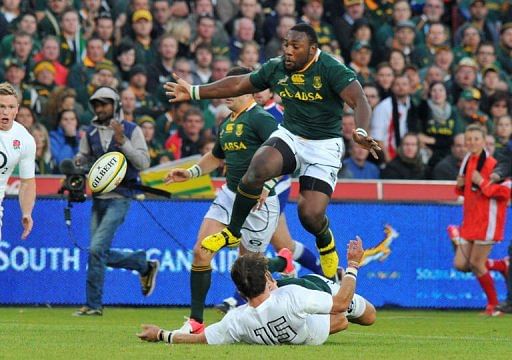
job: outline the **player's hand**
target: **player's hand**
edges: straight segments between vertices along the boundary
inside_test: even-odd
[[[182,79],[173,72],[173,76],[177,82],[168,82],[164,84],[164,88],[168,97],[170,97],[169,102],[173,103],[176,102],[186,101],[191,99],[190,95],[190,91],[191,85],[186,81]]]
[[[120,122],[113,118],[110,122],[110,127],[114,130],[114,134],[113,137],[117,144],[122,145],[123,145],[126,139],[124,133],[124,126]]]
[[[476,170],[472,172],[472,183],[476,185],[480,185],[483,180],[483,178],[480,173]]]
[[[490,182],[493,183],[497,183],[501,181],[501,177],[500,175],[496,173],[492,173],[490,176]]]
[[[176,169],[171,169],[163,181],[167,184],[178,182],[183,182],[188,180],[191,178],[191,174],[189,170],[188,169],[180,168],[174,168]]]
[[[377,142],[370,136],[369,135],[365,136],[358,134],[355,129],[354,129],[352,133],[352,137],[355,143],[367,150],[368,150],[375,159],[378,159],[377,151],[381,151],[381,149]]]
[[[360,237],[358,236],[357,235],[355,240],[350,240],[350,241],[347,245],[347,261],[350,265],[351,262],[356,262],[358,265],[362,259],[364,252],[364,250],[362,246],[362,241]]]
[[[33,227],[33,220],[31,216],[32,215],[24,215],[22,218],[22,225],[24,230],[21,236],[21,240],[25,240],[31,232]]]
[[[456,183],[456,187],[460,188],[464,187],[465,183],[465,179],[464,176],[459,175],[457,178]]]
[[[158,336],[160,329],[158,326],[150,324],[142,324],[141,327],[142,327],[142,331],[141,332],[136,334],[136,336],[140,338],[142,340],[150,342],[157,342],[159,341]]]
[[[257,203],[254,206],[252,210],[255,211],[261,210],[270,192],[269,190],[264,187],[260,196]]]

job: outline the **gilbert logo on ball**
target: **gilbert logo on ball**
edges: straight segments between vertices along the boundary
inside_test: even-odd
[[[90,170],[88,176],[88,185],[93,193],[106,193],[114,190],[123,180],[127,169],[127,162],[125,156],[119,152],[108,152],[100,157],[93,165]]]

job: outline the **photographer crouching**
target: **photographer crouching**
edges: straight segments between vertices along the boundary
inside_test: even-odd
[[[91,239],[89,251],[86,287],[86,304],[73,314],[77,316],[103,315],[102,300],[106,266],[139,271],[143,295],[149,296],[154,288],[159,265],[158,261],[147,261],[145,251],[138,251],[132,252],[111,250],[112,242],[116,231],[124,221],[130,206],[131,198],[137,193],[132,186],[139,182],[138,174],[140,170],[149,167],[150,159],[142,131],[138,126],[123,119],[119,95],[114,89],[107,87],[100,87],[94,92],[89,101],[95,115],[85,134],[80,141],[79,152],[75,158],[75,165],[82,166],[92,163],[107,152],[118,151],[125,155],[127,162],[127,171],[124,179],[114,191],[93,196],[91,224]]]

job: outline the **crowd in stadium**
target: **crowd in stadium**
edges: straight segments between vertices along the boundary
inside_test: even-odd
[[[288,30],[299,21],[311,24],[317,33],[321,49],[334,55],[356,72],[373,110],[369,134],[380,143],[383,150],[379,160],[370,159],[366,150],[352,146],[352,131],[355,127],[354,113],[347,105],[341,120],[347,150],[340,178],[371,179],[425,179],[454,180],[465,152],[463,132],[467,125],[476,123],[486,128],[488,152],[493,153],[512,148],[512,106],[509,89],[512,79],[512,7],[507,0],[411,0],[265,0],[172,0],[2,0],[0,10],[0,81],[8,81],[18,90],[22,105],[16,119],[28,129],[37,141],[36,174],[57,174],[59,162],[78,153],[79,140],[93,116],[87,100],[99,86],[111,86],[120,92],[124,119],[137,123],[142,129],[150,152],[152,165],[209,151],[213,145],[219,124],[230,112],[222,100],[201,100],[170,105],[162,85],[174,79],[172,73],[198,86],[223,78],[233,65],[257,69],[265,60],[282,54],[281,41]],[[258,97],[258,102],[265,107],[280,99],[276,94],[267,93]]]

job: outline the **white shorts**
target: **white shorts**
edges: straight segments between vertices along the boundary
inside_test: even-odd
[[[360,317],[363,315],[366,308],[366,300],[361,296],[357,294],[354,294],[348,309],[345,313],[346,319],[355,319]],[[339,284],[318,274],[311,274],[311,276],[315,276],[323,280],[328,285],[331,290],[331,294],[334,295],[338,292],[340,288]]]
[[[459,238],[454,242],[458,245],[473,243],[475,245],[493,245],[498,243],[497,241],[491,240],[474,240],[472,241],[466,240],[462,238]]]
[[[309,140],[295,135],[280,125],[277,130],[270,135],[270,138],[276,137],[284,141],[290,148],[294,154],[297,165],[295,170],[299,169],[299,176],[307,176],[322,180],[330,185],[334,191],[337,180],[338,173],[342,166],[342,161],[345,151],[342,137],[322,140]]]
[[[306,317],[306,323],[309,331],[309,335],[305,341],[304,340],[304,345],[321,345],[326,341],[329,336],[330,330],[330,314],[313,314]]]
[[[277,196],[271,196],[267,198],[262,209],[255,212],[251,211],[244,224],[241,231],[242,238],[241,243],[246,249],[252,252],[264,252],[270,242],[270,240],[277,227],[280,213],[279,201]],[[231,218],[234,201],[236,194],[224,185],[218,193],[205,216],[205,218],[213,219],[223,224],[229,224]]]

